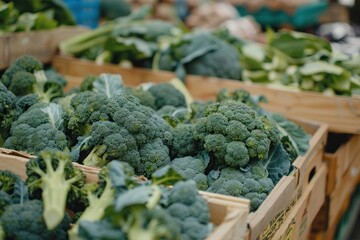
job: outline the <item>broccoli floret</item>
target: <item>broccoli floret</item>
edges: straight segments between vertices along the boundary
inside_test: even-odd
[[[100,186],[96,184],[89,185],[85,185],[81,191],[86,194],[85,201],[87,206],[76,223],[69,232],[69,237],[76,237],[79,233],[79,228],[83,221],[88,221],[93,222],[101,220],[104,214],[105,209],[113,203],[115,195],[114,188],[113,188],[107,167],[105,167],[99,172],[99,177],[102,184]]]
[[[66,203],[71,204],[79,200],[80,196],[80,190],[85,183],[85,176],[83,172],[72,165],[70,153],[58,151],[40,151],[37,158],[32,159],[26,163],[26,173],[28,177],[26,181],[31,196],[37,198],[42,198],[44,205],[44,220],[48,229],[52,230],[64,219]]]
[[[5,170],[0,170],[0,190],[5,192],[10,195],[13,194],[14,190],[15,184],[17,181],[21,181],[21,178],[17,175],[9,171]]]
[[[36,154],[40,151],[46,149],[54,149],[63,150],[67,149],[68,142],[66,136],[62,130],[63,128],[63,119],[61,107],[59,105],[52,103],[48,104],[42,103],[37,103],[31,107],[16,120],[12,125],[10,131],[10,136],[6,140],[3,147],[27,152],[32,154]]]
[[[266,198],[267,196],[267,194],[265,193],[249,192],[251,193],[247,193],[244,197],[250,200],[250,211],[255,211],[262,203]]]
[[[85,77],[81,83],[79,88],[80,92],[93,91],[93,84],[97,79],[98,81],[98,77],[93,75],[91,75],[86,77]]]
[[[24,96],[30,94],[37,94],[40,101],[46,102],[50,102],[53,98],[59,97],[63,95],[63,88],[66,83],[62,77],[56,76],[49,74],[49,79],[43,70],[42,63],[36,59],[30,56],[23,56],[13,62],[9,68],[5,71],[0,81],[11,91],[18,96]]]
[[[140,156],[140,162],[138,166],[134,166],[138,173],[149,177],[149,173],[153,173],[156,170],[160,168],[170,164],[171,159],[170,161],[169,151],[168,147],[163,143],[161,139],[158,138],[153,141],[146,144],[139,150]]]
[[[95,166],[102,166],[111,160],[118,159],[127,162],[134,168],[136,173],[148,176],[159,167],[163,166],[169,163],[169,149],[173,136],[171,126],[164,120],[151,108],[141,105],[137,98],[126,93],[117,95],[109,98],[104,95],[90,92],[77,94],[71,101],[72,111],[69,112],[68,129],[73,132],[72,140],[81,136],[90,138],[88,142],[81,147],[80,162],[84,160],[85,164]]]
[[[215,156],[219,165],[224,164],[231,167],[244,167],[248,164],[259,159],[263,160],[267,159],[271,147],[276,145],[279,141],[279,134],[277,130],[276,123],[266,116],[261,116],[255,111],[243,103],[230,100],[209,105],[205,111],[205,117],[198,120],[195,124],[194,138],[200,141],[203,146],[207,151]]]
[[[177,89],[172,85],[168,83],[162,83],[151,86],[148,90],[154,97],[155,98],[155,102],[156,110],[160,109],[165,106],[168,105],[176,107],[186,107],[186,101],[184,95]]]
[[[207,178],[205,174],[204,175],[206,167],[203,161],[203,160],[196,158],[188,156],[186,157],[180,158],[176,158],[172,160],[171,165],[175,171],[176,171],[185,179],[191,179],[195,181],[197,186],[199,190],[204,190],[208,189]]]
[[[209,227],[210,217],[209,210],[208,206],[206,202],[198,193],[195,182],[190,180],[183,182],[177,182],[174,186],[170,193],[169,200],[169,204],[166,209],[170,214],[173,217],[180,220],[178,223],[181,227],[181,239],[205,239],[209,232]],[[192,231],[189,231],[190,223],[191,227]]]
[[[10,127],[12,123],[16,120],[21,113],[20,109],[19,108],[16,103],[17,99],[15,95],[10,91],[0,82],[0,147],[8,136]]]
[[[49,240],[56,239],[63,240],[67,239],[67,231],[70,227],[70,218],[68,214],[63,210],[64,216],[56,227],[52,229],[48,229],[43,217],[44,214],[43,209],[43,203],[38,200],[30,200],[32,201],[27,201],[22,204],[13,204],[7,207],[0,219],[1,224],[6,237],[6,239],[33,240]]]
[[[258,97],[254,97],[249,94],[250,93],[242,89],[237,89],[231,93],[228,89],[222,89],[217,93],[216,97],[216,101],[219,102],[232,100],[241,102],[247,105],[256,111],[261,115],[265,115],[265,111],[257,104],[260,102],[266,102],[266,99],[262,96]]]
[[[250,169],[247,171],[245,171],[233,168],[224,168],[215,174],[216,173],[210,173],[208,176],[208,181],[209,187],[206,191],[239,197],[243,197],[248,198],[251,202],[251,211],[255,211],[261,204],[265,199],[270,192],[274,187],[273,181],[269,178],[267,176],[266,168],[262,165],[256,163],[250,164]],[[266,171],[266,175],[264,174]]]
[[[2,215],[5,210],[7,206],[11,205],[12,201],[11,196],[7,193],[4,191],[0,190],[0,216]]]
[[[158,64],[160,69],[179,72],[196,75],[217,77],[225,79],[230,79],[241,80],[241,68],[239,63],[240,61],[238,52],[236,48],[215,36],[210,33],[202,32],[183,35],[182,39],[170,45],[169,48],[161,53],[159,62]]]
[[[199,151],[198,142],[193,138],[194,126],[195,125],[189,124],[178,124],[173,130],[173,141],[170,149],[171,151],[171,157],[174,158],[197,155],[195,154]]]

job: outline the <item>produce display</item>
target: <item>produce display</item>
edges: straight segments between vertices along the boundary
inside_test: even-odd
[[[69,55],[95,61],[100,64],[107,63],[119,64],[124,67],[143,67],[170,71],[174,71],[180,79],[185,79],[186,74],[205,76],[267,84],[281,88],[286,87],[292,90],[302,90],[320,92],[329,95],[358,95],[360,87],[360,55],[347,55],[333,51],[328,41],[310,34],[290,31],[280,31],[276,33],[269,30],[267,34],[267,44],[262,44],[247,40],[236,38],[222,28],[216,29],[212,32],[198,31],[190,31],[182,27],[163,21],[146,19],[150,11],[149,7],[144,7],[130,15],[110,21],[93,31],[65,41],[60,46],[62,54]]]
[[[254,212],[283,175],[290,174],[292,163],[299,155],[304,155],[308,149],[310,136],[300,127],[280,116],[266,112],[256,104],[265,99],[253,97],[243,90],[230,91],[221,90],[214,101],[204,102],[197,101],[189,103],[181,91],[170,83],[152,84],[135,89],[124,86],[120,75],[104,74],[86,77],[79,89],[74,89],[64,96],[59,84],[61,78],[53,72],[47,76],[37,60],[26,55],[14,62],[4,73],[1,79],[1,93],[4,97],[1,108],[1,116],[3,147],[27,152],[36,155],[45,149],[54,149],[70,153],[71,160],[88,166],[102,167],[115,160],[124,161],[134,168],[135,174],[149,177],[161,167],[172,166],[183,178],[195,180],[198,188],[202,190],[251,199],[251,208]],[[10,91],[9,78],[13,84],[23,84],[29,88],[28,93],[18,94]],[[23,82],[15,80],[18,74],[27,74]],[[43,98],[44,92],[51,91],[51,95]],[[26,79],[32,79],[29,87]]]
[[[205,239],[212,230],[213,226],[210,220],[210,215],[207,203],[200,195],[193,181],[185,181],[170,167],[163,168],[153,173],[149,181],[144,182],[135,177],[134,172],[130,165],[123,162],[114,161],[100,170],[98,183],[85,183],[85,175],[71,164],[71,154],[56,150],[44,150],[39,153],[37,158],[32,159],[26,163],[27,181],[23,182],[20,177],[8,171],[0,171],[0,193],[1,197],[0,216],[0,236],[4,239],[125,239],[133,240],[138,239]],[[166,187],[173,184],[172,188]]]
[[[261,45],[253,43],[248,43],[241,47],[241,64],[243,68],[243,79],[259,83],[273,83],[292,87],[293,89],[297,89],[320,92],[331,95],[358,95],[360,88],[360,55],[347,55],[333,51],[329,42],[315,36],[304,33],[284,31],[276,33],[269,31],[267,45]]]
[[[6,0],[2,0],[0,3],[0,33],[5,32],[16,32],[33,31],[47,29],[52,29],[62,25],[75,25],[75,20],[72,14],[62,0],[44,0],[30,1],[16,0],[12,1]]]

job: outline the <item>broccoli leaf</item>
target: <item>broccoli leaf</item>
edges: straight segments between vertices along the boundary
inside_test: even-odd
[[[53,127],[54,128],[62,131],[63,129],[63,124],[62,109],[60,105],[54,103],[50,103],[48,107],[41,109],[44,113],[48,114],[49,120],[49,122]]]
[[[144,205],[148,202],[152,195],[153,191],[153,189],[149,186],[143,185],[125,192],[121,194],[116,198],[115,203],[115,210],[119,212],[128,207],[135,205]]]
[[[28,188],[27,187],[23,181],[19,179],[15,184],[14,187],[14,191],[12,195],[11,194],[12,202],[15,204],[24,204],[22,203],[28,200],[29,200]]]
[[[109,98],[110,98],[118,94],[121,94],[124,90],[124,84],[121,76],[117,74],[101,74],[97,80],[93,83],[94,91],[100,93],[104,94]]]
[[[279,142],[276,146],[272,148],[270,152],[267,160],[265,160],[265,165],[267,169],[269,178],[271,178],[275,184],[276,183],[283,177],[283,176],[288,174],[291,166],[291,162],[288,154],[285,150],[282,144]]]
[[[170,166],[166,166],[159,169],[152,174],[152,183],[158,185],[172,185],[178,181],[183,180],[182,176],[178,173]]]
[[[105,221],[92,222],[88,221],[81,221],[79,227],[79,236],[83,239],[90,239],[90,238],[94,240],[109,239],[114,239],[125,240],[126,238],[125,234],[119,229],[114,228],[109,222]]]
[[[291,142],[298,155],[305,155],[309,148],[309,143],[311,136],[304,131],[301,127],[281,116],[282,115],[273,114],[272,117],[277,123],[278,128],[280,131],[281,136],[282,134],[282,138],[286,136],[290,139],[287,139]]]

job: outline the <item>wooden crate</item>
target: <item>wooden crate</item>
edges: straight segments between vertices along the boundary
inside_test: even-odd
[[[186,76],[186,84],[188,88],[193,94],[194,98],[201,99],[209,99],[213,98],[215,92],[223,88],[232,89],[242,88],[254,95],[264,95],[268,99],[269,103],[261,105],[266,109],[273,112],[278,112],[291,117],[299,117],[307,119],[311,119],[329,124],[329,130],[334,132],[351,133],[353,134],[360,133],[360,96],[349,97],[339,96],[327,96],[318,93],[302,92],[273,88],[265,85],[245,83],[232,80],[225,80],[211,77],[191,76]],[[173,72],[155,71],[135,68],[129,69],[125,69],[118,66],[109,64],[97,65],[90,61],[79,60],[74,58],[61,56],[56,56],[53,60],[53,66],[63,74],[78,77],[82,77],[89,74],[112,73],[120,73],[128,86],[135,86],[141,83],[150,81],[157,82],[162,82],[167,81],[175,76]],[[70,88],[79,84],[79,81],[75,84],[72,83],[67,86]]]
[[[247,219],[250,205],[249,200],[245,199],[226,196],[204,192],[200,192],[203,198],[207,201],[210,211],[211,221],[215,226],[214,230],[207,238],[207,240],[220,240],[218,239],[228,240],[243,239],[245,235],[247,227]],[[26,164],[32,156],[26,153],[2,148],[0,148],[0,170],[8,170],[20,176],[24,181],[26,178]],[[98,178],[97,173],[98,175],[99,170],[95,168],[91,168],[74,163],[74,165],[85,173],[87,182],[97,182]]]
[[[49,63],[56,52],[59,44],[62,41],[72,37],[77,34],[87,31],[87,28],[77,27],[60,27],[55,29],[49,30],[42,30],[40,31],[26,32],[8,33],[0,34],[0,70],[6,68],[10,65],[12,61],[18,58],[23,55],[32,55],[40,60],[45,63]]]
[[[337,224],[343,214],[347,209],[349,204],[352,193],[360,182],[360,162],[359,157],[357,161],[353,161],[351,165],[342,177],[338,183],[335,188],[327,198],[325,202],[317,216],[312,227],[313,236],[319,235],[316,237],[322,236],[322,233],[326,232],[326,237],[332,237],[335,232]]]
[[[311,229],[311,225],[325,200],[326,179],[327,171],[327,166],[323,163],[318,172],[314,176],[311,181],[308,187],[293,208],[279,229],[275,234],[272,239],[294,239],[292,240],[308,239]]]
[[[335,153],[326,153],[325,151],[324,157],[324,161],[327,162],[329,171],[328,170],[327,190],[327,194],[330,195],[334,190],[340,184],[342,179],[352,165],[356,162],[360,162],[360,135],[352,135],[350,139],[345,143],[338,148]]]

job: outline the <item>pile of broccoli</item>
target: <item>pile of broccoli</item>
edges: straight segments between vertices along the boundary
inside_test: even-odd
[[[69,214],[65,212],[65,208],[61,209],[62,217],[55,226],[49,228],[46,220],[54,214],[45,210],[45,205],[53,196],[46,196],[43,201],[33,198],[29,194],[28,187],[19,176],[6,170],[0,170],[0,234],[3,238],[1,239],[17,239],[21,240],[36,239],[57,239],[64,240],[69,238],[67,232],[70,228],[70,218]],[[53,184],[57,184],[52,177],[47,179]],[[60,191],[58,196],[65,192]],[[43,185],[47,186],[48,182]]]
[[[73,227],[70,231],[70,239],[75,239],[77,236],[86,239],[99,239],[110,238],[114,236],[118,239],[127,239],[131,240],[140,239],[203,239],[211,232],[212,226],[210,219],[209,209],[206,202],[199,194],[195,184],[192,180],[182,181],[180,176],[169,167],[164,167],[153,173],[149,181],[145,182],[140,182],[135,179],[133,175],[129,174],[129,166],[121,162],[112,162],[100,171],[98,188],[93,191],[88,191],[89,204]],[[166,186],[170,184],[174,185],[171,189]]]
[[[188,103],[182,92],[170,83],[144,85],[138,88],[130,88],[125,86],[120,75],[112,74],[104,74],[86,77],[79,89],[72,90],[69,94],[63,95],[63,85],[52,84],[63,80],[53,72],[48,72],[48,78],[43,78],[45,74],[37,60],[27,56],[16,60],[11,67],[5,71],[1,79],[4,85],[0,85],[0,114],[1,134],[4,147],[29,152],[44,160],[41,166],[37,163],[30,178],[35,182],[30,188],[32,196],[39,198],[41,190],[37,179],[44,175],[48,155],[40,154],[43,150],[64,153],[54,158],[64,159],[68,162],[74,161],[87,166],[103,167],[112,162],[123,162],[133,169],[135,175],[149,177],[160,168],[170,166],[185,179],[194,180],[198,189],[218,193],[251,199],[251,210],[255,211],[280,179],[292,170],[292,162],[300,155],[305,154],[309,146],[309,136],[302,128],[280,116],[268,113],[257,104],[265,100],[260,97],[256,98],[243,90],[221,90],[213,101]],[[62,198],[62,203],[78,212],[84,211],[85,207],[94,200],[86,198],[87,193],[71,188],[69,200]],[[95,186],[87,186],[85,192],[90,191],[99,197]],[[23,82],[24,93],[14,86]],[[37,79],[59,79],[42,82]],[[44,98],[44,93],[56,93]]]

